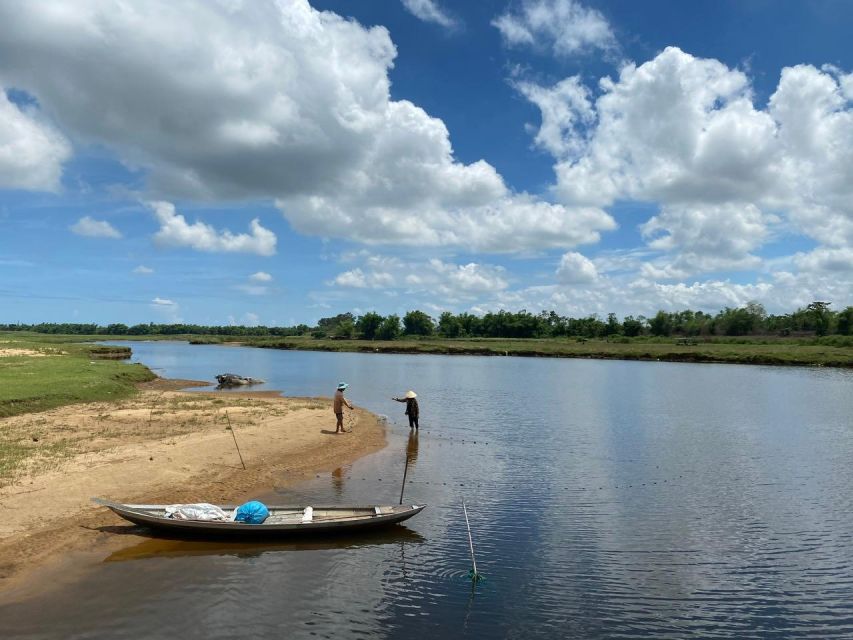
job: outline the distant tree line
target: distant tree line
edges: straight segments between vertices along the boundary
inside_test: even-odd
[[[401,318],[395,314],[384,316],[372,311],[359,316],[348,312],[320,319],[315,327],[302,324],[291,327],[242,326],[208,326],[189,324],[140,324],[129,326],[120,323],[107,325],[64,323],[18,324],[0,324],[0,330],[83,335],[200,335],[278,337],[311,335],[316,338],[390,340],[405,336],[437,336],[447,338],[487,337],[500,338],[527,338],[572,337],[593,338],[655,336],[659,337],[740,336],[853,335],[853,306],[838,312],[831,311],[829,302],[816,301],[789,314],[777,315],[767,314],[762,304],[751,302],[739,308],[727,307],[714,315],[698,311],[659,311],[652,317],[628,315],[620,321],[613,312],[603,319],[596,315],[580,318],[563,317],[552,310],[534,314],[524,310],[513,312],[503,310],[482,315],[442,313],[437,320],[419,310],[409,311]]]
[[[0,324],[0,331],[27,331],[48,334],[89,335],[158,335],[185,335],[190,334],[205,335],[252,336],[273,336],[282,337],[306,334],[311,328],[304,324],[291,327],[237,326],[230,325],[220,326],[210,326],[190,324],[138,324],[130,326],[120,323],[103,326],[92,323],[40,323],[38,324]]]

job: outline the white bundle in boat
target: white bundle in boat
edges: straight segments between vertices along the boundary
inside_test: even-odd
[[[195,504],[179,504],[169,505],[165,507],[165,514],[167,518],[186,520],[213,521],[226,521],[230,518],[221,508],[215,505],[207,503],[197,503]]]

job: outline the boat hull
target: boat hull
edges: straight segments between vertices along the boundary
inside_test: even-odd
[[[165,505],[142,505],[117,503],[96,499],[97,503],[105,506],[127,521],[159,531],[177,535],[245,538],[250,537],[279,537],[309,534],[323,535],[356,531],[392,525],[402,522],[421,512],[427,505],[363,506],[313,506],[313,519],[303,522],[304,508],[293,506],[267,506],[271,514],[264,523],[254,524],[226,521],[203,521],[174,519],[165,517]],[[236,507],[232,505],[221,505],[225,512],[233,511]]]

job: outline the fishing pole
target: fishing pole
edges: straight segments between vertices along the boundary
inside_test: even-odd
[[[406,458],[403,480],[401,490],[399,504],[402,505],[403,496],[405,488],[407,474],[410,458],[407,451]]]
[[[225,410],[225,413],[228,423],[227,431],[228,430],[231,432],[238,454],[240,458],[243,469],[246,470],[246,466],[243,460],[236,438],[227,410]]]
[[[473,545],[469,521],[468,519],[467,510],[464,499],[462,501],[468,535],[470,552],[471,552],[473,568],[469,575],[474,583],[478,582],[481,578],[481,577],[477,570],[476,562]]]

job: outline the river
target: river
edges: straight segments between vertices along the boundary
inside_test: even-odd
[[[133,342],[134,357],[165,377],[209,380],[226,371],[268,380],[262,389],[277,389],[289,396],[331,396],[338,381],[347,381],[351,402],[389,417],[389,446],[381,452],[288,490],[272,487],[258,497],[280,503],[397,503],[406,458],[410,459],[405,502],[427,503],[429,508],[401,527],[341,539],[236,545],[151,539],[104,559],[70,586],[0,609],[3,638],[142,638],[183,637],[592,638],[851,638],[853,628],[853,371],[829,369],[564,359],[329,353]],[[410,388],[417,391],[421,409],[421,432],[411,436],[400,404],[390,400]],[[467,504],[478,568],[485,579],[473,586],[468,577],[471,561],[461,500]]]

